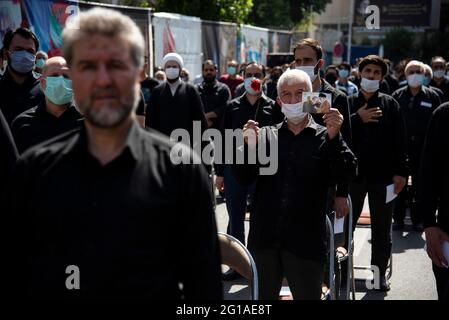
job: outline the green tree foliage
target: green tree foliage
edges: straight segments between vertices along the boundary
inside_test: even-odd
[[[325,8],[326,4],[331,2],[331,0],[122,0],[118,2],[123,5],[142,7],[153,7],[156,12],[168,12],[199,17],[205,20],[209,20],[251,24],[256,26],[278,28],[290,29],[307,20],[312,12],[322,12]],[[111,2],[111,0],[96,0],[100,2]]]
[[[331,2],[331,0],[258,0],[254,2],[254,6],[250,16],[251,20],[250,22],[256,25],[260,26],[290,29],[302,23],[309,18],[311,13],[318,13],[323,12],[327,4]]]
[[[386,32],[384,40],[382,42],[384,46],[385,56],[394,61],[398,61],[402,59],[411,57],[415,56],[414,47],[413,45],[415,36],[414,33],[402,27],[398,27],[390,30]]]
[[[247,23],[249,15],[253,6],[253,0],[156,0],[154,3],[155,10],[161,12],[169,12],[182,14],[192,16],[196,16],[206,20],[224,21],[228,22]]]

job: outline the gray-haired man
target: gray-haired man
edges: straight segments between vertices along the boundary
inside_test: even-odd
[[[170,159],[171,142],[157,134],[145,131],[137,124],[135,114],[140,92],[140,75],[144,60],[144,40],[138,28],[131,19],[115,11],[97,8],[79,15],[79,29],[65,29],[63,33],[63,51],[69,65],[75,99],[85,118],[85,125],[81,133],[67,134],[28,152],[18,163],[10,196],[10,214],[15,219],[9,224],[16,240],[13,250],[20,255],[13,257],[17,286],[32,296],[66,298],[106,298],[221,299],[219,251],[212,205],[206,171],[199,165],[174,165]]]

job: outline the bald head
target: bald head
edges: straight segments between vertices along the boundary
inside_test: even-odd
[[[43,91],[45,91],[46,85],[46,78],[49,77],[53,77],[64,76],[65,78],[69,78],[69,69],[66,61],[63,57],[57,56],[58,57],[53,57],[48,59],[42,71],[42,75],[40,79],[40,84]]]
[[[42,76],[44,77],[51,76],[58,76],[63,75],[68,72],[67,62],[66,61],[63,57],[58,56],[56,57],[49,58],[46,62],[42,72]]]

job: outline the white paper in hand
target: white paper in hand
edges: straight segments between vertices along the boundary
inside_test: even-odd
[[[388,203],[395,199],[397,196],[396,192],[395,194],[394,191],[394,184],[393,184],[386,186],[386,202],[384,203]]]
[[[343,232],[344,224],[344,218],[340,218],[339,220],[335,214],[334,219],[334,234],[344,233]]]

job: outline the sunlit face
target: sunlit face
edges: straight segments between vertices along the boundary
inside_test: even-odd
[[[126,120],[138,103],[140,87],[140,71],[131,57],[129,43],[119,36],[113,37],[107,37],[100,34],[83,38],[75,43],[73,47],[73,57],[70,74],[76,102],[88,122],[95,126],[105,128],[116,127]]]
[[[294,55],[295,61],[295,65],[296,67],[307,66],[314,66],[316,65],[318,61],[317,59],[317,55],[315,51],[312,47],[306,45],[296,49]]]
[[[380,66],[372,64],[367,64],[363,69],[360,74],[362,78],[365,78],[369,80],[382,80],[383,76],[382,75],[382,69]]]
[[[258,79],[262,79],[264,77],[263,72],[262,65],[252,64],[248,66],[247,66],[245,70],[245,78],[249,78],[254,77]]]
[[[300,82],[300,81],[290,84],[289,85],[287,81],[282,84],[279,97],[281,101],[281,103],[292,104],[302,102],[302,93],[305,92],[310,92],[310,90],[306,82]]]

